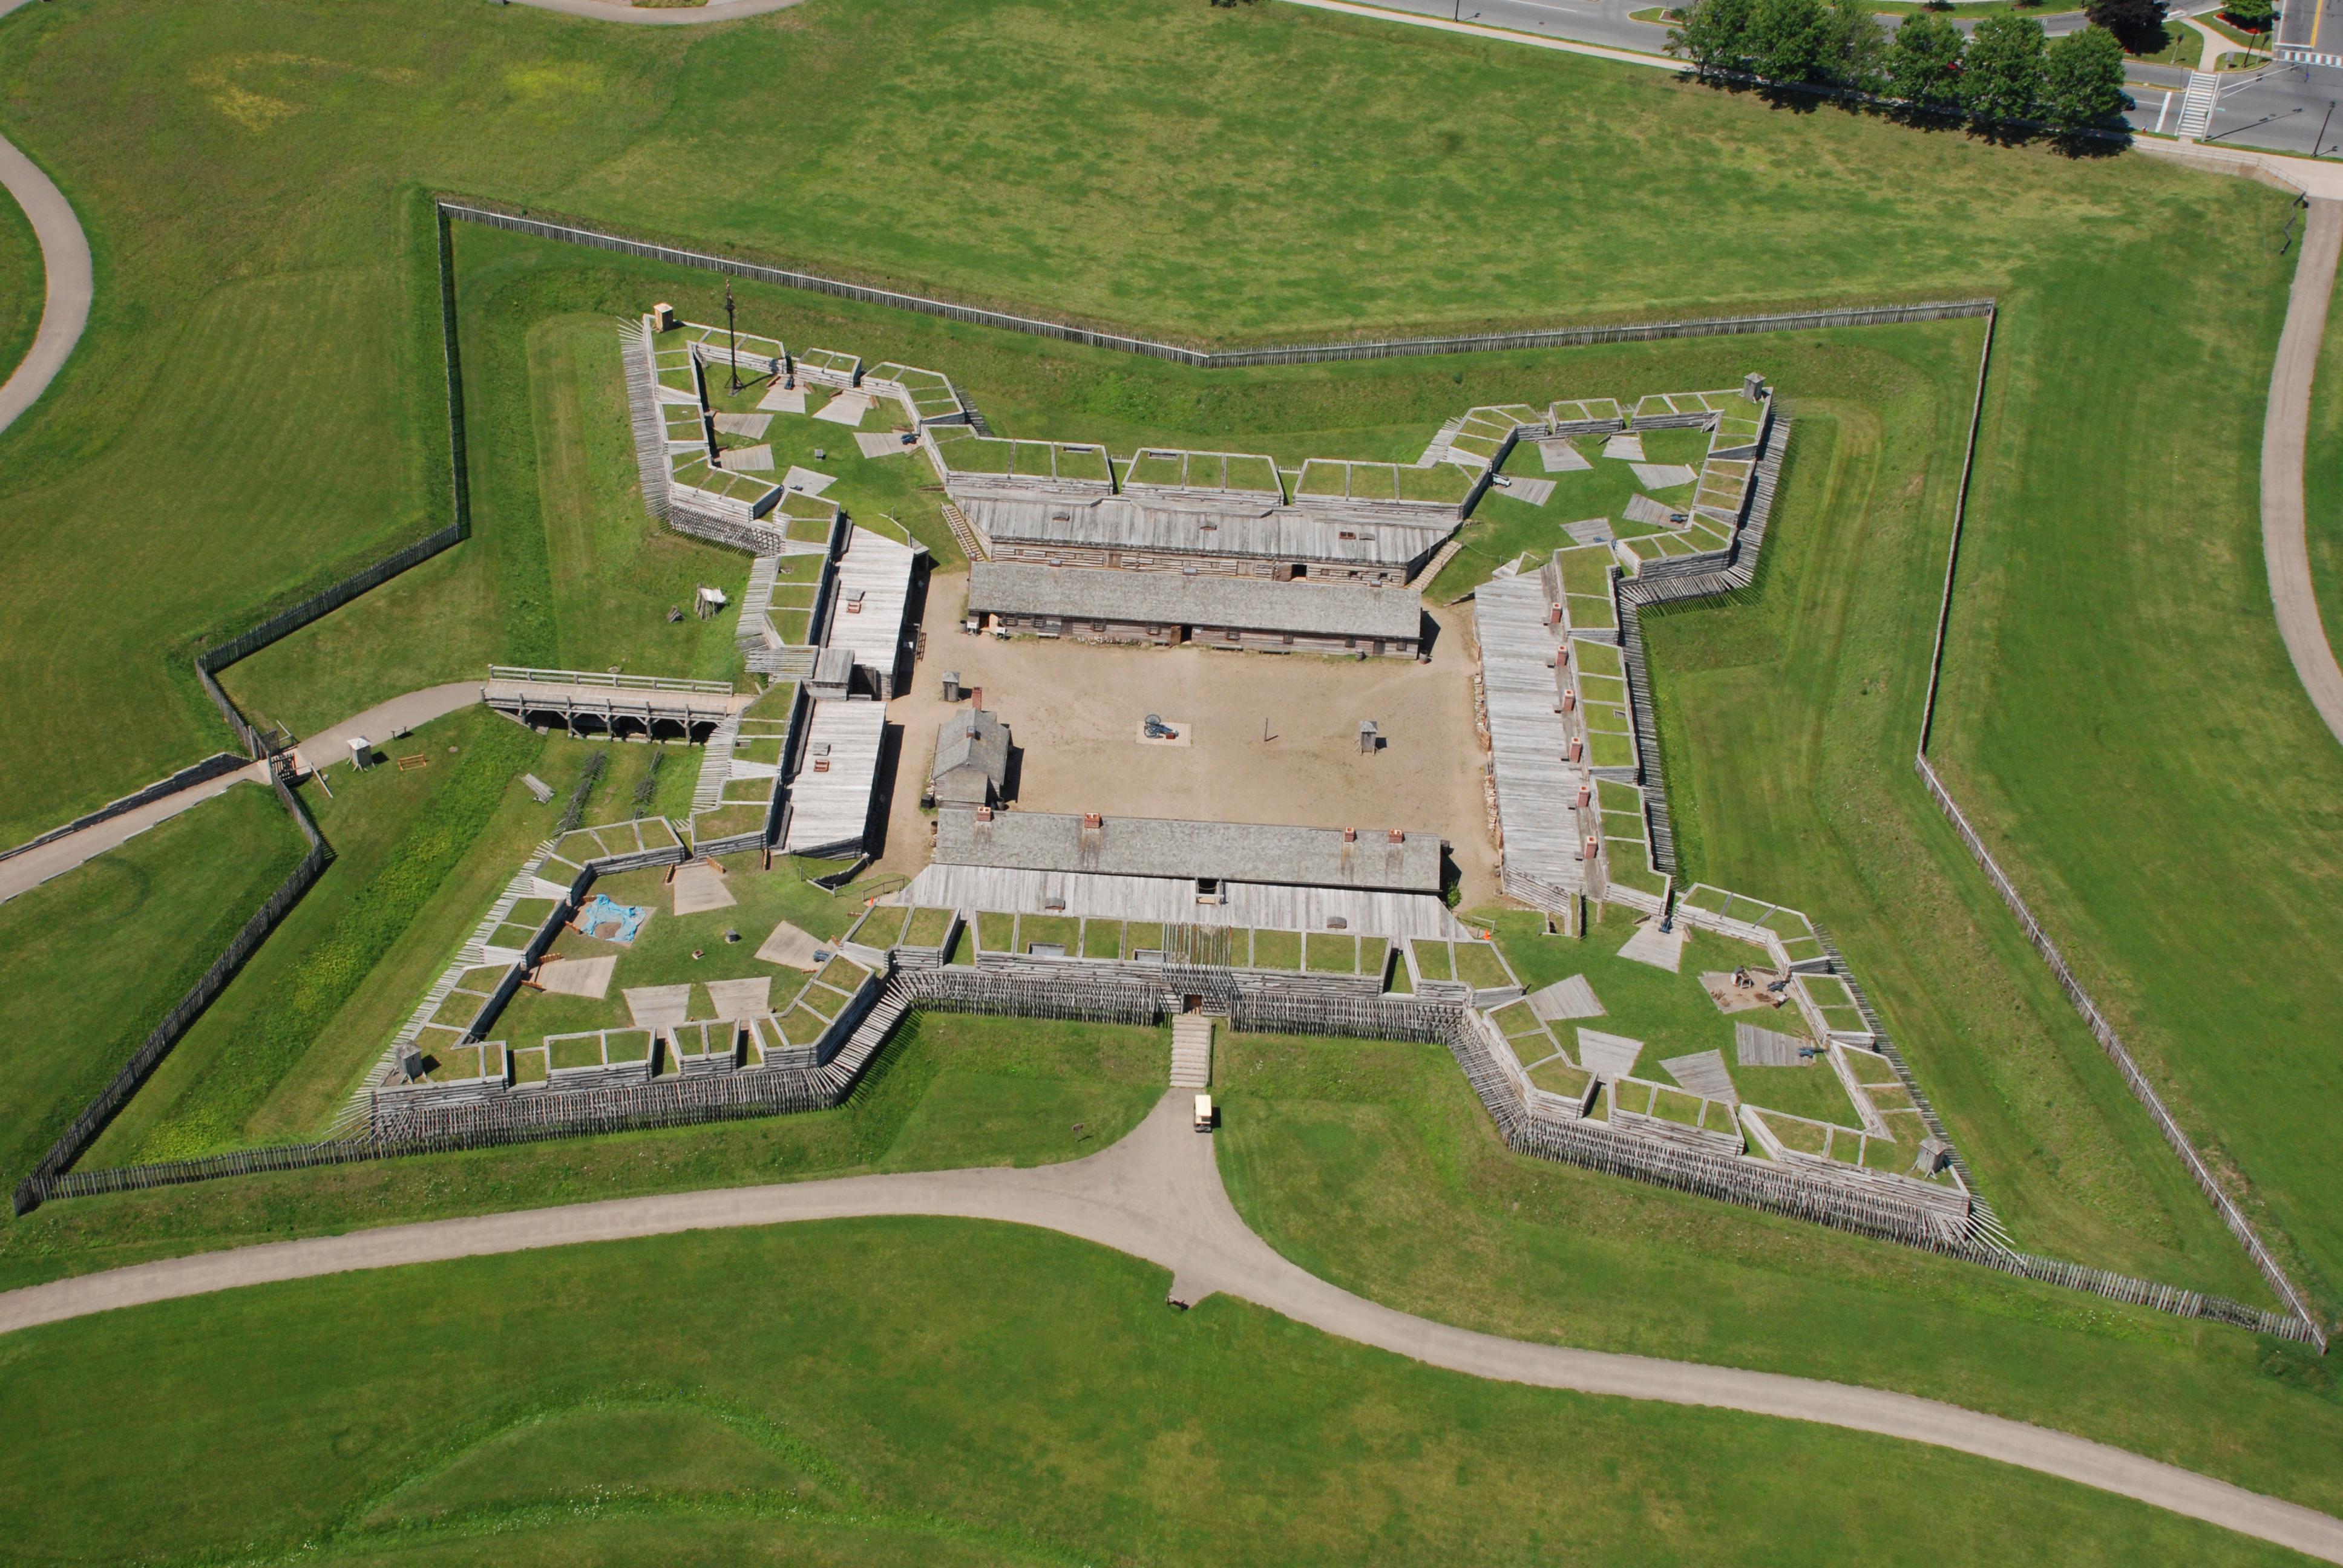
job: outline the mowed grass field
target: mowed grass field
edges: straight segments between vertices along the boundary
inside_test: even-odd
[[[1802,408],[1771,557],[1750,602],[1652,619],[1685,855],[1728,885],[1809,900],[1847,943],[1994,1198],[2028,1244],[2259,1300],[2258,1282],[2119,1092],[2097,1073],[2095,1048],[1986,905],[1966,907],[1956,892],[1964,863],[1922,801],[1899,796],[1981,326],[1934,327],[1507,357],[1410,367],[1361,367],[1247,396],[1295,403],[1297,423],[1382,418],[1536,386],[1557,396],[1626,390],[1644,374],[1680,386],[1732,380],[1753,350]],[[2137,1447],[2318,1503],[2334,1401],[2314,1363],[2247,1337],[1504,1155],[1445,1055],[1342,1042],[1277,1046],[1256,1071],[1253,1041],[1231,1042],[1225,1087],[1274,1141],[1229,1167],[1245,1212],[1288,1253],[1373,1295],[1484,1328],[1791,1371],[1950,1397]],[[1092,1030],[933,1019],[888,1053],[872,1097],[834,1115],[274,1176],[48,1206],[0,1235],[0,1281],[26,1281],[186,1251],[417,1218],[749,1181],[1075,1153],[1074,1121],[1101,1141],[1120,1124],[1098,1095],[1151,1096],[1154,1070],[1123,1078],[1061,1052]],[[284,1072],[228,1141],[306,1135],[319,1124],[556,811],[509,788],[474,846],[297,1065]],[[215,1063],[236,1060],[272,992],[233,994],[93,1157],[100,1163],[165,1151],[210,1092],[246,1090]],[[425,775],[375,774],[321,807],[327,832],[361,834],[335,874],[427,820]],[[1529,920],[1498,915],[1499,933],[1531,984],[1576,971],[1578,944],[1531,936]],[[566,792],[590,745],[548,741],[530,766]],[[616,808],[647,748],[617,748],[598,804]],[[823,934],[852,917],[850,898],[795,913]],[[471,714],[465,742],[518,730]],[[1347,1111],[1353,1084],[1379,1085],[1373,1113]],[[1239,404],[1223,417],[1240,425],[1274,416]],[[1516,1231],[1512,1203],[1527,1197],[1534,1223]],[[1736,767],[1764,810],[1740,809]],[[1676,1306],[1663,1318],[1641,1304],[1657,1292]],[[1981,1069],[1972,1041],[1996,1044]]]
[[[944,367],[984,398],[1002,429],[1090,436],[1099,381],[1112,377],[1124,417],[1162,441],[1357,453],[1386,427],[1429,429],[1470,405],[1735,384],[1754,367],[1806,408],[1765,588],[1755,608],[1653,618],[1653,634],[1690,873],[1807,908],[1846,939],[2014,1231],[2035,1248],[2259,1302],[2264,1288],[2097,1059],[2096,1047],[1991,907],[1960,905],[1966,863],[1908,783],[1908,757],[1982,328],[1978,324],[1312,367],[1213,377],[1209,407],[1182,400],[1191,377],[1161,367],[1144,382],[1102,354],[1066,359],[1033,339],[815,298],[742,288],[743,305],[794,338]],[[93,1156],[107,1164],[316,1134],[557,810],[506,782],[497,823],[346,1008],[313,1018],[314,1044],[287,1038],[262,1062],[252,1045],[281,988],[274,960],[226,998]],[[481,438],[474,475],[481,530],[458,568],[494,597],[536,593],[551,609],[538,638],[598,667],[699,627],[664,622],[670,591],[655,568],[630,578],[623,565],[650,558],[737,571],[738,558],[654,529],[618,481],[600,488],[608,505],[576,506],[559,491],[554,445]],[[522,431],[615,394],[614,317],[650,295],[706,307],[709,280],[468,226],[458,237],[465,315],[485,341],[466,358],[477,429]],[[469,593],[438,600],[403,583],[340,612],[230,672],[237,695],[275,715],[347,712],[380,699],[361,650],[377,645],[422,649],[413,680],[462,678],[489,655],[468,639]],[[377,775],[347,801],[318,802],[327,830],[361,834],[327,884],[337,900],[392,862],[401,836],[432,829],[436,785]],[[621,410],[582,427],[584,467],[631,465]],[[537,771],[565,789],[589,747],[545,747]],[[324,899],[277,945],[287,954],[326,932]],[[476,715],[449,725],[518,745],[512,727]],[[1705,816],[1749,852],[1702,852]],[[568,345],[570,357],[520,365],[530,342]],[[819,910],[803,923],[832,934]]]
[[[2107,1065],[2099,1049],[1915,781],[1911,759],[1933,638],[1982,325],[1967,323],[1919,335],[1844,333],[1836,377],[1796,391],[1793,444],[1755,587],[1735,598],[1646,613],[1644,622],[1682,875],[1800,908],[1834,932],[1977,1173],[1983,1194],[2027,1248],[2265,1302],[2269,1294]],[[1516,967],[1544,980],[1571,973],[1568,944],[1514,940]],[[1534,931],[1535,920],[1498,916],[1501,931]]]
[[[1971,513],[1976,611],[1940,752],[1978,806],[2045,787],[2100,837],[2072,860],[2063,834],[2027,841],[2028,862],[2074,889],[2044,913],[2087,936],[2103,1002],[2153,980],[2223,1000],[2220,1030],[2142,1041],[2194,1127],[2268,1190],[2308,1260],[2339,1244],[2304,1137],[2322,1125],[2316,1070],[2272,1047],[2338,939],[2305,926],[2334,847],[2239,794],[2249,776],[2315,801],[2328,755],[2297,720],[2245,539],[2261,393],[2287,273],[2278,196],[2131,159],[2086,165],[1695,90],[1643,73],[1280,8],[1123,4],[817,4],[689,36],[480,7],[30,8],[1,23],[0,124],[48,159],[121,274],[60,397],[0,442],[0,517],[43,519],[0,534],[0,575],[28,588],[1,630],[26,718],[8,762],[10,839],[182,762],[217,739],[184,653],[445,516],[437,294],[419,190],[454,187],[833,268],[1184,337],[1242,339],[1996,290],[2006,302],[1987,454]],[[1689,677],[1705,638],[1764,710],[1669,733],[1705,869],[1806,887],[1866,970],[1914,950],[1886,1000],[1900,1037],[1970,1062],[1977,1109],[1951,1108],[1971,1148],[2051,1181],[2020,1223],[2052,1240],[2097,1236],[2117,1256],[2226,1271],[2072,1030],[1895,766],[1895,720],[1917,709],[1910,592],[1921,534],[1904,496],[1943,498],[1956,369],[1885,362],[1865,375],[1808,376],[1835,557],[1812,590],[1840,632],[1768,602],[1718,631],[1666,624]],[[1368,377],[1208,377],[1028,345],[969,381],[994,421],[1015,433],[1162,440],[1206,431],[1355,432],[1373,457],[1505,378],[1456,364],[1449,393]],[[30,1273],[320,1222],[315,1175],[45,1211],[7,1233]],[[426,569],[475,595],[477,650],[565,647],[553,516],[527,538],[528,482],[468,548]],[[526,1161],[463,1178],[387,1169],[348,1221],[528,1201],[511,1169],[580,1196],[627,1181],[739,1179],[724,1158],[670,1171],[655,1139],[568,1184]],[[519,287],[490,391],[527,384],[532,452],[562,361],[558,319],[524,315]],[[2217,838],[2101,853],[2147,795],[2220,802]],[[2207,952],[2201,926],[2157,924],[2172,909],[2225,920],[2234,886],[2278,910],[2279,942]],[[2135,1332],[2122,1312],[1995,1282],[1963,1309],[1985,1319],[2098,1312],[2110,1338]],[[1691,1221],[1671,1234],[1694,1296],[1729,1315],[1735,1280]],[[289,712],[334,717],[345,692],[256,663],[250,689]],[[2231,1473],[2281,1486],[2269,1430],[2231,1435]],[[1687,350],[1773,370],[1789,383],[1800,348],[1746,341]],[[2118,314],[2145,276],[2187,333],[2137,333]],[[242,1114],[247,1130],[338,1093],[323,1073]],[[439,653],[389,636],[336,650],[427,673]],[[2178,722],[2217,708],[2243,747],[2162,745]],[[821,94],[820,116],[744,110],[779,79]],[[1877,553],[1895,589],[1869,619],[1847,575]],[[2118,1382],[2061,1390],[2066,1410],[2162,1397]],[[2178,889],[2197,901],[2123,908],[2109,940],[2077,915]],[[1768,1548],[1705,1537],[1680,1555],[1763,1559]],[[2198,652],[2181,606],[2212,615],[2222,646]],[[1926,440],[1883,434],[1883,409],[1931,421]],[[1733,1498],[1713,1490],[1691,1512],[1720,1529]],[[1800,1229],[1777,1242],[1792,1261],[1828,1239]],[[1289,401],[1312,385],[1334,389],[1314,414]],[[2238,1349],[2219,1377],[2262,1377]],[[1763,829],[1729,819],[1762,800]]]
[[[5,190],[0,190],[0,382],[5,382],[16,367],[35,337],[44,307],[45,276],[36,238],[27,216]]]
[[[47,1562],[186,1562],[277,1557],[446,1563],[632,1562],[1361,1563],[1811,1563],[1818,1555],[1881,1563],[2280,1563],[2288,1555],[2142,1505],[1996,1464],[1866,1435],[1703,1410],[1586,1398],[1466,1378],[1336,1341],[1226,1297],[1169,1312],[1161,1269],[1035,1229],[907,1219],[719,1231],[350,1275],[163,1304],[0,1339],[0,1421],[19,1438],[0,1453],[0,1493],[14,1553]]]
[[[2332,1201],[2331,1143],[2343,1098],[2343,1063],[2326,990],[2343,963],[2343,752],[2310,708],[2275,630],[2259,537],[2258,459],[2268,351],[2234,355],[2197,331],[2163,340],[2163,352],[2191,376],[2186,442],[2072,443],[2051,430],[2146,430],[2174,409],[2167,393],[2106,373],[2097,347],[2123,335],[2126,309],[2109,292],[2076,286],[2094,267],[2046,273],[2039,286],[2069,302],[2060,319],[2012,308],[1980,438],[1974,529],[1964,545],[1934,759],[2069,961],[2217,1168],[2236,1176],[2255,1213],[2331,1320],[2343,1298],[2343,1219]],[[2284,294],[2249,290],[2238,307],[2258,345],[2275,340]],[[2114,248],[2138,280],[2177,278],[2181,266],[2127,245]],[[2260,247],[2238,246],[2240,276]]]
[[[268,789],[239,782],[218,797],[144,832],[88,864],[0,904],[0,947],[8,980],[0,995],[0,1176],[12,1189],[119,1068],[300,859],[307,846]]]
[[[1901,1390],[2074,1432],[2332,1512],[2343,1511],[2343,1480],[2331,1460],[2343,1438],[2343,1394],[2317,1352],[1997,1275],[1966,1264],[1510,1152],[1443,1049],[1388,1042],[1223,1035],[1215,1054],[1215,1091],[1224,1110],[1218,1155],[1232,1198],[1248,1222],[1287,1258],[1345,1288],[1404,1310],[1507,1337],[1761,1369]]]
[[[0,1231],[0,1289],[182,1253],[395,1222],[703,1188],[882,1171],[1048,1163],[1096,1152],[1136,1125],[1161,1096],[1169,1060],[1169,1030],[923,1013],[910,1020],[843,1107],[829,1111],[279,1173],[48,1204]]]
[[[2343,648],[2343,293],[2329,307],[2330,310],[2315,379],[2305,474],[2307,530],[2313,580],[2329,644]]]
[[[432,235],[411,194],[450,188],[969,297],[1192,337],[1252,339],[1976,291],[2124,233],[2255,232],[2278,198],[2136,160],[2087,166],[1832,116],[1796,116],[1644,73],[1274,6],[1226,13],[1164,0],[1001,0],[978,6],[832,0],[717,29],[620,29],[520,8],[365,0],[327,13],[277,0],[215,12],[126,1],[11,15],[0,124],[45,156],[114,260],[90,335],[60,397],[5,437],[0,508],[47,521],[0,538],[0,573],[30,589],[1,641],[32,703],[0,833],[13,838],[160,774],[216,731],[182,664],[196,638],[231,630],[443,518],[447,503]],[[96,759],[67,739],[65,691],[104,692],[116,744]],[[769,116],[745,106],[785,79],[824,104],[821,115]]]

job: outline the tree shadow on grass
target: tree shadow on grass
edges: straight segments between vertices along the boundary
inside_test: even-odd
[[[1852,117],[1874,119],[1924,132],[1964,134],[1996,146],[2017,146],[2044,142],[2061,155],[2077,159],[2109,157],[2131,148],[2134,139],[2131,128],[2119,118],[2103,126],[2064,131],[2034,123],[1976,121],[1956,105],[1924,105],[1884,97],[1827,83],[1785,84],[1745,78],[1703,77],[1687,71],[1686,78],[1732,95],[1755,97],[1772,107],[1806,116],[1832,107]]]
[[[2130,150],[2134,144],[2134,138],[2127,126],[2090,130],[2056,133],[2048,137],[2048,144],[2054,151],[2072,159],[2086,160],[2110,158]]]

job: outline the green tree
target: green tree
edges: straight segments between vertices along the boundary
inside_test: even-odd
[[[1830,17],[1835,58],[1832,75],[1845,85],[1865,91],[1877,91],[1884,84],[1887,45],[1885,32],[1867,0],[1832,0]]]
[[[2162,46],[2166,9],[2165,0],[2085,0],[2083,7],[2089,23],[2113,32],[2119,42],[2137,52],[2147,53]]]
[[[1978,23],[1966,54],[1963,78],[1964,99],[1972,116],[1980,121],[2003,123],[2034,116],[2043,91],[2045,34],[2040,22],[2004,13],[1986,15]]]
[[[1836,63],[1836,35],[1832,15],[1819,0],[1755,0],[1751,23],[1751,53],[1757,74],[1771,81],[1791,83],[1819,81],[1828,77]]]
[[[2268,29],[2276,13],[2275,0],[2231,0],[2221,7],[2223,15],[2246,31],[2258,33]]]
[[[1755,0],[1695,0],[1683,14],[1683,21],[1669,31],[1665,48],[1670,55],[1690,60],[1702,77],[1746,72],[1752,68],[1751,22]]]
[[[2046,117],[2061,128],[2073,130],[2106,124],[2132,106],[2133,100],[2123,91],[2125,58],[2119,41],[2109,32],[2095,25],[2051,43],[2045,56],[2043,97]]]
[[[1961,98],[1961,80],[1966,45],[1960,32],[1944,16],[1926,11],[1905,17],[1887,49],[1886,72],[1894,94],[1916,106],[1936,110],[1957,106]]]

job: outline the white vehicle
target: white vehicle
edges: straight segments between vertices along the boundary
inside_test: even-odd
[[[1200,1093],[1195,1096],[1193,1104],[1194,1130],[1200,1133],[1209,1133],[1213,1131],[1215,1124],[1215,1112],[1212,1098],[1209,1094]]]

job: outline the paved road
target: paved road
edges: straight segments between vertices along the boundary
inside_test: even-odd
[[[108,850],[156,825],[221,794],[236,783],[267,781],[262,763],[176,792],[126,813],[0,862],[0,902],[4,902]],[[396,729],[414,728],[480,699],[480,682],[452,683],[411,692],[375,707],[302,743],[308,763],[326,766],[347,758],[347,739],[363,735],[381,741]]]
[[[2306,537],[2305,461],[2312,386],[2343,243],[2343,205],[2332,198],[2311,201],[2269,391],[2262,453],[2261,505],[2266,567],[2280,634],[2310,701],[2338,741],[2343,741],[2343,674],[2325,629],[2313,589]]]
[[[46,276],[43,312],[35,339],[25,357],[0,387],[0,430],[4,430],[42,396],[66,361],[85,327],[94,293],[92,260],[87,240],[70,205],[48,176],[4,137],[0,137],[0,183],[31,220]],[[0,0],[1,18],[27,0]]]
[[[94,1274],[0,1294],[0,1333],[120,1308],[228,1289],[348,1271],[694,1231],[873,1215],[932,1215],[996,1221],[1054,1230],[1141,1257],[1172,1271],[1173,1298],[1192,1303],[1216,1292],[1250,1301],[1326,1332],[1469,1375],[1601,1395],[1725,1408],[1846,1428],[1966,1452],[2127,1497],[2343,1563],[2343,1521],[2084,1439],[1912,1396],[1795,1377],[1513,1342],[1396,1312],[1317,1279],[1279,1255],[1246,1227],[1225,1194],[1210,1140],[1190,1131],[1188,1093],[1172,1091],[1129,1137],[1104,1152],[1068,1165],[877,1176],[668,1195],[414,1224],[202,1254]]]
[[[2299,156],[2343,152],[2343,70],[2324,66],[2278,65],[2247,73],[2225,73],[2212,124],[2204,140],[2208,145],[2242,145]],[[2173,130],[2179,115],[2178,93],[2186,87],[2188,73],[2176,68],[2133,65],[2127,85],[2137,104],[2127,121],[2137,131]]]

